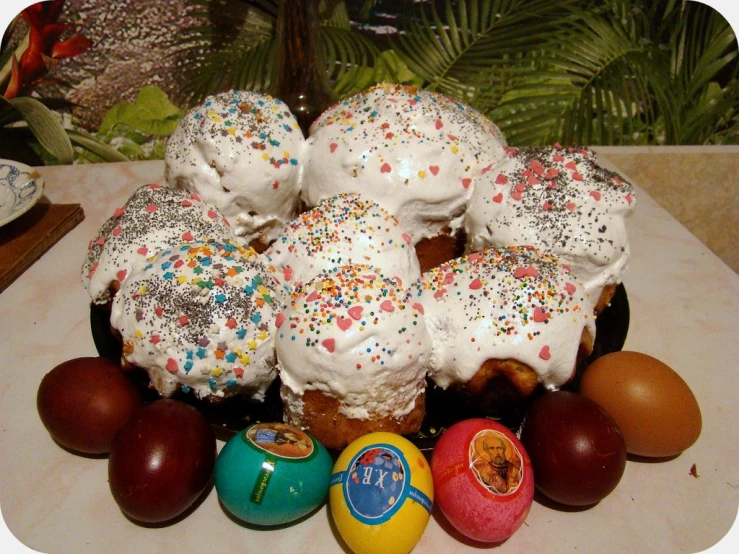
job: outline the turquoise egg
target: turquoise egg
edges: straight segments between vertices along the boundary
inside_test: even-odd
[[[297,428],[279,423],[258,423],[245,429],[230,439],[222,449],[217,459],[215,469],[215,487],[222,504],[236,517],[251,524],[263,526],[281,525],[297,520],[317,508],[325,499],[328,492],[333,462],[327,450],[311,436]]]

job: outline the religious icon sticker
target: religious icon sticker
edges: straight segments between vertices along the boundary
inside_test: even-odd
[[[483,488],[494,495],[509,495],[514,493],[520,486],[523,476],[524,466],[521,454],[517,447],[501,432],[491,429],[483,429],[474,436],[469,445],[469,467],[477,482]]]
[[[294,427],[278,423],[260,423],[249,428],[243,436],[243,440],[258,449],[280,458],[291,459],[300,459],[309,457],[314,449],[313,443],[310,437],[302,431]]]
[[[374,444],[361,449],[350,462],[346,471],[334,473],[331,485],[340,483],[343,487],[344,499],[352,516],[363,523],[374,525],[385,523],[400,509],[407,498],[411,498],[426,508],[430,514],[433,502],[423,493],[410,485],[409,465],[402,452],[397,448],[388,444]]]

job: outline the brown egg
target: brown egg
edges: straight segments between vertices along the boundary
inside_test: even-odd
[[[216,441],[214,433],[206,418],[195,408],[177,400],[159,400],[138,410],[128,421],[118,433],[111,448],[108,470],[109,484],[114,498],[122,511],[132,519],[148,523],[166,522],[181,514],[191,506],[205,490],[213,474],[216,457]]]
[[[684,380],[666,364],[648,355],[636,352],[623,351],[609,354],[598,359],[585,370],[580,385],[580,393],[594,400],[610,413],[619,426],[624,436],[628,453],[649,457],[664,457],[676,455],[690,447],[699,437],[702,425],[702,417],[696,398]]]
[[[37,409],[42,422],[53,438],[62,445],[74,451],[90,454],[101,454],[109,452],[113,438],[126,421],[141,406],[140,392],[115,363],[100,357],[86,357],[69,360],[53,368],[42,380],[37,393]]]

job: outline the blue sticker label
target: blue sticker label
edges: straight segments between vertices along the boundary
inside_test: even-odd
[[[347,471],[342,474],[344,496],[351,514],[360,521],[367,524],[380,524],[386,522],[400,509],[410,492],[410,477],[408,464],[400,451],[391,445],[381,444],[367,447],[359,452],[351,461]]]

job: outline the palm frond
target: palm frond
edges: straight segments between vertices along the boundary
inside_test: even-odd
[[[508,73],[515,84],[513,91],[506,94],[498,106],[489,112],[513,144],[548,144],[556,140],[568,144],[621,144],[631,142],[635,117],[653,125],[661,113],[669,112],[669,96],[664,88],[670,81],[669,73],[657,48],[642,41],[635,41],[626,27],[611,19],[583,14],[580,21],[569,22],[569,30],[561,30],[551,36],[549,44],[544,46],[544,55],[527,71],[513,70]]]
[[[548,33],[554,29],[553,24],[567,16],[566,6],[572,4],[572,0],[458,0],[455,9],[451,1],[447,0],[442,13],[433,3],[428,9],[421,9],[399,36],[395,48],[411,70],[424,79],[426,88],[459,97],[469,96],[482,75],[488,74],[494,62],[509,62],[539,47]]]
[[[181,101],[189,105],[197,104],[207,96],[225,90],[234,88],[264,91],[269,88],[271,73],[271,55],[274,45],[274,22],[278,6],[276,0],[189,0],[187,13],[205,23],[189,28],[185,36],[175,43],[176,48],[173,56],[179,60],[179,66],[188,77],[187,82],[181,92]]]

